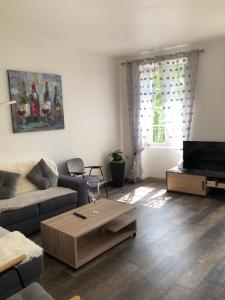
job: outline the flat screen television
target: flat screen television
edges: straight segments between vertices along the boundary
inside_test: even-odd
[[[204,171],[208,174],[214,176],[218,176],[220,175],[225,176],[225,142],[214,142],[192,141],[183,141],[183,168],[192,171]]]

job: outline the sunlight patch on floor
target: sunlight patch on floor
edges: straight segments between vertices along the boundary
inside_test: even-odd
[[[124,202],[132,204],[137,203],[144,206],[154,208],[159,208],[166,204],[171,198],[172,197],[166,196],[167,191],[164,189],[162,189],[152,194],[152,193],[155,189],[156,188],[144,187],[140,187],[131,192],[126,194],[122,197],[117,200],[123,202]]]
[[[161,190],[156,193],[156,194],[149,198],[148,202],[143,205],[146,206],[154,208],[159,208],[166,204],[170,199],[171,201],[171,197],[167,196],[166,195],[167,191],[164,189]]]
[[[140,187],[136,189],[133,192],[129,193],[128,193],[122,197],[118,199],[118,201],[125,202],[133,204],[137,202],[142,200],[143,198],[154,190],[154,188],[144,187]]]

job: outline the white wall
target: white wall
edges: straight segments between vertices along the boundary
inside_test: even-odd
[[[186,50],[194,48],[204,48],[205,52],[200,56],[198,72],[196,98],[194,110],[195,114],[194,115],[191,138],[193,140],[225,141],[225,38],[221,38],[204,42],[200,42],[194,45],[187,47],[181,50]],[[143,171],[143,177],[152,177],[165,178],[165,171],[170,168],[176,165],[182,155],[181,151],[173,149],[150,147],[142,153]],[[127,106],[125,68],[121,66],[121,104],[123,117],[122,136],[123,150],[131,156],[131,147],[128,121]],[[128,58],[121,58],[120,61],[121,61]],[[172,52],[180,51],[180,49]]]
[[[3,25],[0,20],[0,102],[9,100],[7,75],[6,70],[9,69],[60,74],[62,78],[65,124],[65,129],[61,130],[16,134],[12,132],[10,108],[5,106],[0,108],[0,153],[1,161],[7,162],[31,159],[38,159],[42,157],[47,157],[53,159],[59,164],[72,157],[82,157],[86,164],[102,164],[106,165],[108,154],[111,150],[119,147],[120,139],[120,122],[119,107],[118,84],[118,71],[115,59],[97,54],[85,52],[74,47],[77,42],[75,39],[69,44],[58,42],[50,37],[45,39],[32,37],[32,24],[27,24],[30,29],[29,35],[24,37],[11,35],[10,26],[6,21]]]

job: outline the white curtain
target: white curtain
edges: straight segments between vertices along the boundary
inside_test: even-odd
[[[199,50],[195,50],[185,53],[166,56],[161,56],[141,61],[135,61],[127,63],[127,79],[130,128],[133,152],[132,164],[129,177],[133,182],[142,178],[141,152],[151,144],[152,137],[153,113],[153,103],[158,92],[158,83],[160,79],[160,87],[163,104],[166,134],[166,139],[172,147],[181,148],[183,140],[189,140],[192,120],[195,87]],[[156,76],[158,76],[156,85]]]
[[[200,50],[195,50],[181,56],[168,58],[169,59],[159,59],[159,68],[161,83],[161,88],[164,105],[166,134],[168,145],[181,150],[183,140],[189,141],[192,121],[196,79],[199,51]]]
[[[130,124],[130,128],[133,151],[133,154],[129,178],[132,182],[142,178],[141,152],[150,145],[151,133],[152,106],[153,96],[153,91],[154,87],[152,78],[149,76],[148,72],[140,69],[140,63],[138,62],[127,63],[127,76],[128,98],[128,104]]]

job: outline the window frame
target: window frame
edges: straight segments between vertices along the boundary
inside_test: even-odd
[[[155,148],[174,148],[169,141],[167,131],[165,121],[163,125],[163,123],[154,124],[154,118],[155,110],[153,107],[153,113],[151,121],[151,134],[150,143],[150,147]],[[158,126],[164,127],[165,133],[165,137],[164,142],[161,143],[153,141],[154,129],[157,125]],[[151,72],[153,80],[155,80],[156,76],[156,73],[160,71],[158,71],[156,70],[154,65],[152,66],[148,66],[150,67],[146,68],[146,72]],[[159,82],[160,88],[161,89],[157,91],[162,95],[163,89],[162,91],[161,86]],[[153,101],[153,105],[156,100],[157,94],[157,92],[156,91],[155,96]],[[158,73],[158,76],[161,76],[160,73]],[[162,102],[162,107],[164,104],[162,100]],[[145,72],[144,70],[140,72]],[[155,83],[154,81],[154,85],[156,85]],[[140,79],[141,81],[141,76]],[[161,81],[160,77],[159,78]],[[163,100],[163,97],[162,98]]]

